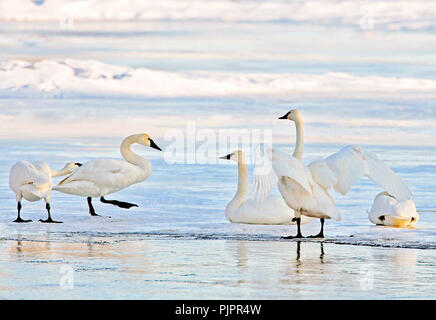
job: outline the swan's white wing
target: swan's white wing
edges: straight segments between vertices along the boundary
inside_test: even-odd
[[[338,152],[325,159],[325,161],[329,167],[335,174],[338,182],[333,188],[338,192],[345,195],[360,178],[365,175],[385,190],[400,200],[405,200],[411,197],[411,193],[400,177],[395,174],[387,165],[372,155],[367,154],[359,146],[346,146]]]
[[[272,156],[273,156],[272,161],[274,170],[276,174],[279,178],[284,177],[288,178],[292,180],[296,183],[306,192],[310,195],[312,195],[311,180],[311,175],[309,169],[303,165],[303,163],[294,157],[283,152],[273,149]]]
[[[272,162],[272,148],[261,143],[255,150],[255,154],[254,159],[255,163],[254,172],[254,176],[252,186],[250,193],[250,197],[255,200],[259,203],[264,201],[268,196],[271,192],[273,188],[277,185],[278,178],[273,169]]]
[[[337,178],[334,172],[330,169],[325,161],[321,160],[317,160],[313,162],[312,162],[308,167],[311,173],[313,180],[326,189],[329,189],[334,187],[338,182]]]
[[[351,146],[346,146],[338,152],[330,156],[324,160],[327,164],[330,169],[335,173],[337,180],[337,184],[333,187],[336,191],[344,195],[348,192],[355,183],[365,174],[367,170],[363,155],[359,147]]]
[[[367,176],[373,181],[380,186],[390,194],[394,196],[397,200],[402,201],[408,200],[413,196],[410,190],[400,177],[393,172],[384,162],[380,160],[374,155],[367,152],[365,152],[366,157],[368,169]]]
[[[58,183],[58,186],[64,186],[69,183],[77,181],[87,181],[92,183],[101,188],[110,190],[114,189],[114,190],[122,188],[129,185],[135,181],[136,181],[138,172],[137,167],[125,161],[119,160],[103,159],[105,160],[97,160],[86,163],[81,166],[73,173]]]

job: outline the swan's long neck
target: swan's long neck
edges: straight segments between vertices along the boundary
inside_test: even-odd
[[[137,141],[137,137],[135,134],[124,139],[120,147],[120,150],[121,154],[126,161],[130,163],[141,167],[145,169],[151,169],[151,165],[150,161],[144,158],[139,156],[131,151],[130,146]]]
[[[249,191],[248,169],[247,166],[245,159],[242,155],[238,161],[238,183],[237,194],[236,192],[235,198],[237,198],[241,200],[241,201],[245,201]]]
[[[51,171],[52,177],[56,177],[68,175],[68,174],[72,173],[73,169],[66,167],[62,168],[64,169],[57,170],[53,170]]]
[[[238,158],[238,184],[237,191],[232,201],[229,203],[226,214],[232,213],[234,209],[235,210],[241,207],[241,206],[245,201],[249,192],[248,169],[245,159],[243,155]]]
[[[295,122],[296,130],[296,144],[293,156],[294,157],[300,160],[302,160],[304,148],[304,138],[303,121],[300,115]]]

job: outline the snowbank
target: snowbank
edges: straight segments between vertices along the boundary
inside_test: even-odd
[[[0,62],[0,91],[4,96],[25,95],[40,95],[57,97],[70,96],[84,97],[105,96],[165,97],[250,96],[287,97],[309,96],[313,98],[333,97],[338,98],[381,98],[386,97],[423,99],[436,97],[436,81],[429,79],[387,77],[377,76],[363,76],[344,73],[302,74],[291,73],[285,74],[261,73],[212,72],[171,72],[141,68],[120,67],[94,61],[66,60],[59,61],[45,60],[36,62],[18,61],[8,61]]]

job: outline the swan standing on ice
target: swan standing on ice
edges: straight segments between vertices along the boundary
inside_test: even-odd
[[[321,222],[321,229],[318,235],[310,237],[323,238],[324,219],[332,218],[339,221],[341,217],[328,190],[332,188],[344,196],[360,178],[365,175],[378,185],[401,201],[411,199],[411,192],[400,178],[381,161],[365,152],[358,146],[346,146],[338,152],[323,160],[317,160],[306,166],[301,162],[304,148],[303,133],[303,123],[301,113],[297,110],[292,110],[279,119],[287,119],[295,122],[297,137],[296,146],[292,157],[276,150],[272,150],[272,163],[275,173],[278,177],[279,190],[289,207],[295,210],[298,230],[296,236],[285,237],[286,239],[297,238],[303,238],[300,227],[301,215],[318,218]]]
[[[267,224],[271,225],[282,224],[295,224],[296,222],[294,212],[295,211],[288,207],[281,196],[277,195],[269,195],[262,201],[257,201],[254,199],[247,199],[249,191],[249,182],[247,164],[244,154],[240,149],[226,156],[219,158],[221,159],[234,161],[238,163],[238,184],[237,191],[232,201],[229,202],[225,210],[226,218],[233,223],[258,224]],[[301,223],[307,223],[313,220],[312,218],[304,217]]]
[[[72,162],[68,163],[62,170],[52,170],[48,164],[43,162],[36,162],[20,161],[13,165],[10,171],[9,181],[10,187],[16,195],[18,215],[16,219],[12,222],[30,222],[33,220],[23,220],[20,215],[22,206],[21,203],[22,198],[32,202],[44,199],[46,203],[46,209],[48,213],[48,218],[45,220],[39,220],[40,222],[47,223],[59,223],[61,222],[52,220],[50,212],[50,199],[53,181],[52,182],[52,177],[63,176],[71,173],[78,168],[82,164]]]
[[[418,222],[419,218],[414,201],[410,199],[402,201],[398,201],[395,197],[386,192],[382,192],[376,196],[372,207],[368,214],[368,217],[370,221],[377,225],[391,226],[392,227],[409,228],[414,226]]]
[[[149,135],[144,133],[129,136],[125,138],[120,147],[121,154],[126,161],[121,160],[105,159],[91,161],[84,164],[72,174],[60,182],[54,189],[63,193],[86,197],[88,203],[90,216],[98,216],[95,211],[92,205],[92,197],[100,197],[101,202],[110,204],[127,209],[138,205],[114,200],[107,200],[103,197],[126,188],[131,185],[141,182],[147,179],[152,172],[152,166],[150,161],[137,155],[131,151],[130,146],[136,143],[162,151],[154,142]]]

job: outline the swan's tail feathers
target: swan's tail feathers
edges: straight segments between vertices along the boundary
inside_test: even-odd
[[[254,161],[255,165],[254,170],[254,176],[252,188],[250,192],[250,197],[260,203],[264,201],[264,199],[268,197],[272,190],[277,184],[278,178],[273,169],[272,162],[272,148],[267,145],[262,143],[257,146],[254,151]]]
[[[41,199],[46,198],[50,196],[51,188],[51,184],[36,185],[32,183],[29,183],[24,185],[20,187],[20,191],[24,198],[29,201],[37,201]]]

